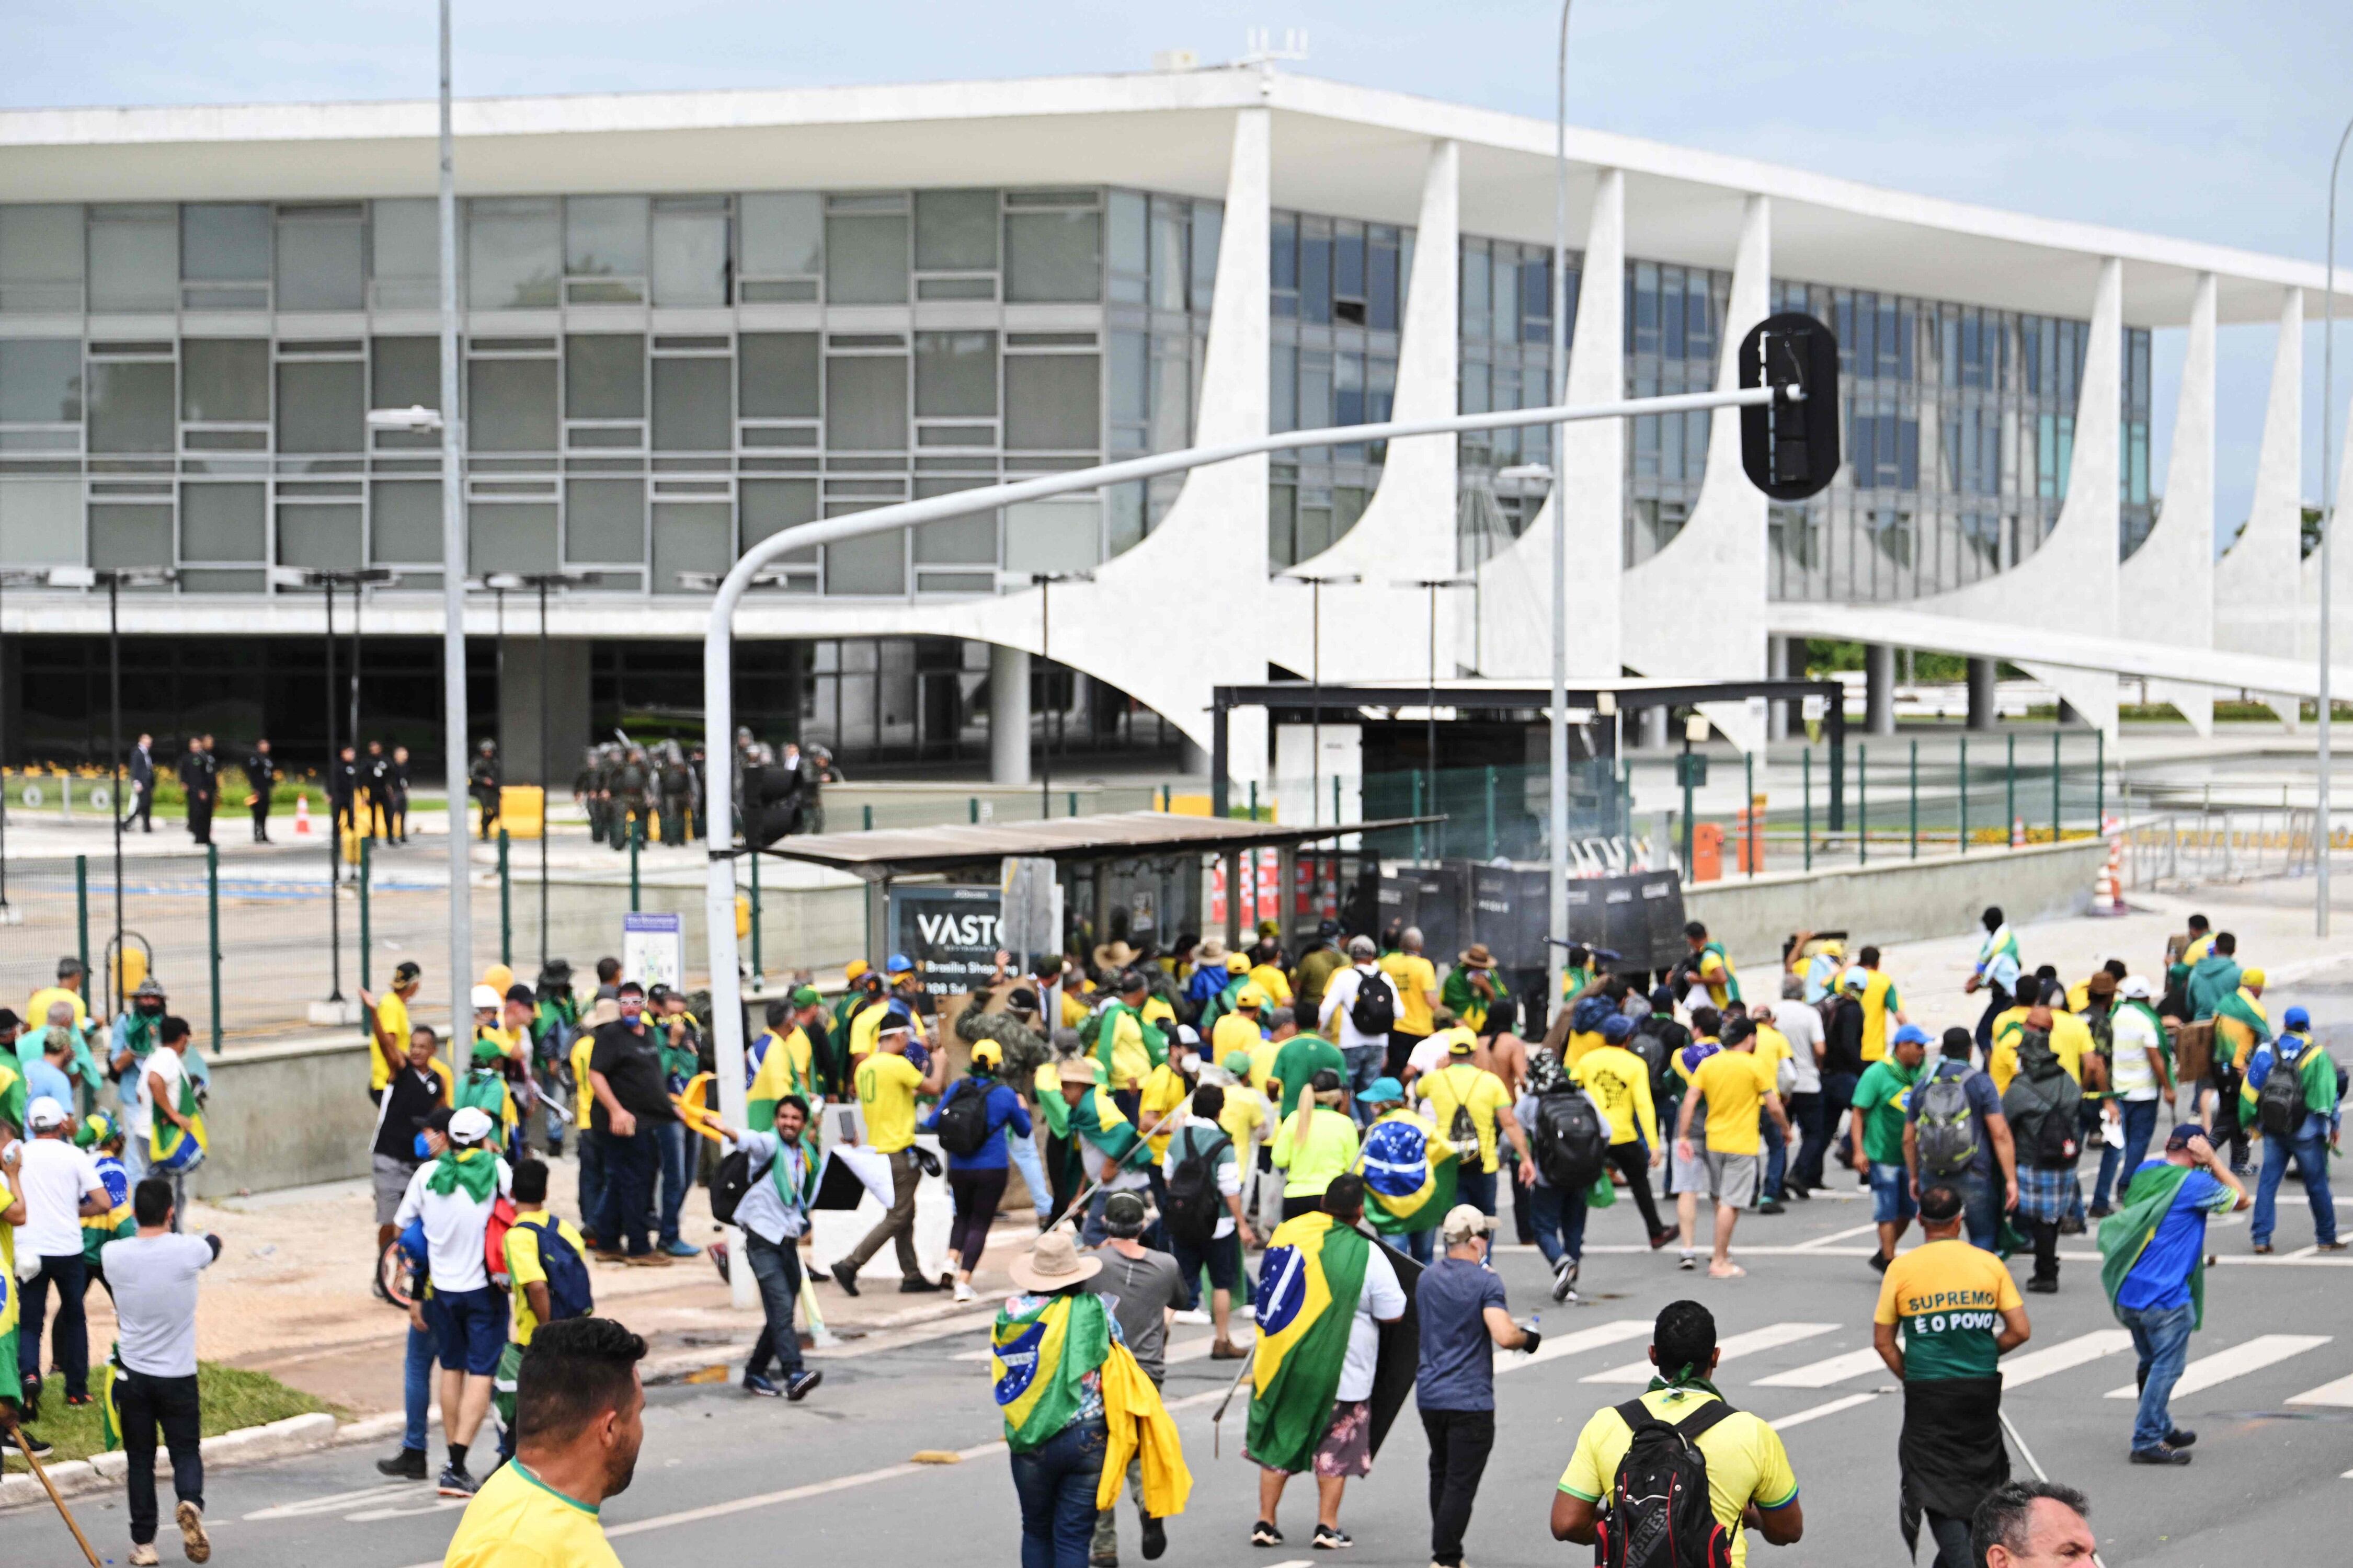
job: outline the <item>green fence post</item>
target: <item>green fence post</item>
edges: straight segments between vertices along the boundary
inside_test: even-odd
[[[1957,821],[1958,852],[1965,855],[1969,847],[1968,816],[1968,742],[1965,734],[1959,741],[1958,762]]]
[[[1867,745],[1859,743],[1857,747],[1857,774],[1856,828],[1859,865],[1867,865],[1868,850],[1867,832]]]
[[[75,877],[76,884],[78,953],[87,986],[90,969],[88,860],[87,855],[76,855],[75,859]]]
[[[1249,819],[1254,823],[1259,817],[1259,797],[1257,782],[1251,781],[1249,790],[1249,806],[1248,810]]]
[[[1074,818],[1080,815],[1079,808],[1079,792],[1073,791],[1068,794],[1068,816]],[[1255,785],[1252,792],[1255,794]],[[1252,815],[1255,816],[1255,808]]]
[[[1161,787],[1161,811],[1166,815],[1172,810],[1173,793],[1171,785],[1165,782]]]
[[[2005,813],[1999,830],[2006,838],[2019,820],[2016,806],[2016,734],[2007,736],[2007,749],[2005,776]]]
[[[1802,802],[1801,832],[1803,868],[1806,871],[1810,872],[1812,854],[1810,797],[1811,750],[1810,746],[1801,752],[1801,798]]]
[[[976,826],[980,820],[979,803],[976,797],[968,797],[968,824]]]
[[[360,858],[357,884],[358,915],[358,956],[361,990],[372,989],[370,889],[372,837],[361,837],[360,842]]]
[[[1497,769],[1490,763],[1484,770],[1485,858],[1491,861],[1497,854],[1496,809]]]
[[[753,977],[756,984],[762,977],[764,973],[762,956],[762,899],[759,877],[759,856],[755,850],[748,853],[750,882],[750,927]]]
[[[2095,830],[2105,835],[2106,828],[2105,807],[2105,730],[2095,730]]]
[[[2054,727],[2052,741],[2052,843],[2060,842],[2062,819],[2062,749],[2063,732]]]
[[[1910,858],[1916,860],[1919,854],[1918,746],[1917,740],[1914,739],[1910,743],[1908,793],[1909,791]]]
[[[873,816],[873,807],[871,803],[862,805],[862,829],[866,831],[871,831],[874,826]]]
[[[221,962],[218,898],[218,846],[207,843],[207,876],[208,956],[211,1000],[210,1010],[211,1048],[216,1059],[222,1046]]]
[[[500,949],[501,964],[512,966],[512,934],[511,900],[510,858],[511,842],[508,829],[501,827],[498,844],[499,856],[501,942]]]
[[[1336,773],[1332,782],[1332,792],[1333,819],[1335,825],[1341,821],[1341,805],[1343,797],[1342,784]]]

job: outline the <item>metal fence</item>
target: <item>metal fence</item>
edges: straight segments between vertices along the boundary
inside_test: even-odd
[[[2210,811],[2172,811],[2133,821],[2125,831],[2126,887],[2155,889],[2169,884],[2184,887],[2311,874],[2316,813],[2308,807],[2221,807]],[[2339,828],[2330,847],[2333,855],[2353,849],[2353,837]]]

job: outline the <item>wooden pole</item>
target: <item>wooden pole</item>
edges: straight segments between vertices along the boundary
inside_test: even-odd
[[[49,1497],[92,1568],[103,1568],[100,1560],[79,1528],[46,1470],[33,1453],[32,1441],[17,1424],[12,1406],[0,1405],[0,1426],[5,1426],[16,1443],[16,1450],[26,1460]]]

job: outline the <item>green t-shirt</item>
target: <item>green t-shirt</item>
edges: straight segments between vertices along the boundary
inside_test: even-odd
[[[1866,1159],[1874,1163],[1898,1165],[1904,1163],[1904,1143],[1908,1092],[1919,1074],[1917,1068],[1907,1069],[1892,1055],[1870,1065],[1857,1084],[1852,1102],[1853,1110],[1863,1118],[1863,1147]]]
[[[1277,1055],[1270,1077],[1280,1080],[1283,1088],[1279,1115],[1287,1119],[1295,1110],[1302,1092],[1305,1090],[1316,1072],[1327,1068],[1339,1075],[1344,1085],[1347,1079],[1346,1061],[1338,1047],[1315,1034],[1300,1034],[1285,1043]]]
[[[1927,1243],[1898,1256],[1885,1272],[1873,1321],[1882,1325],[1901,1325],[1907,1382],[1988,1378],[1996,1374],[2003,1311],[2023,1304],[2009,1268],[1993,1255],[1956,1238]]]

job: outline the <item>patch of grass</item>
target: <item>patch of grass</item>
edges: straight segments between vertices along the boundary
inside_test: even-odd
[[[202,1436],[209,1437],[312,1412],[328,1412],[345,1418],[349,1412],[283,1384],[266,1373],[200,1361],[198,1373]],[[98,1405],[69,1407],[64,1404],[62,1377],[52,1373],[47,1381],[40,1420],[27,1424],[35,1435],[53,1444],[56,1452],[45,1464],[83,1459],[104,1449]],[[5,1462],[11,1471],[28,1469],[21,1457],[11,1454]]]

